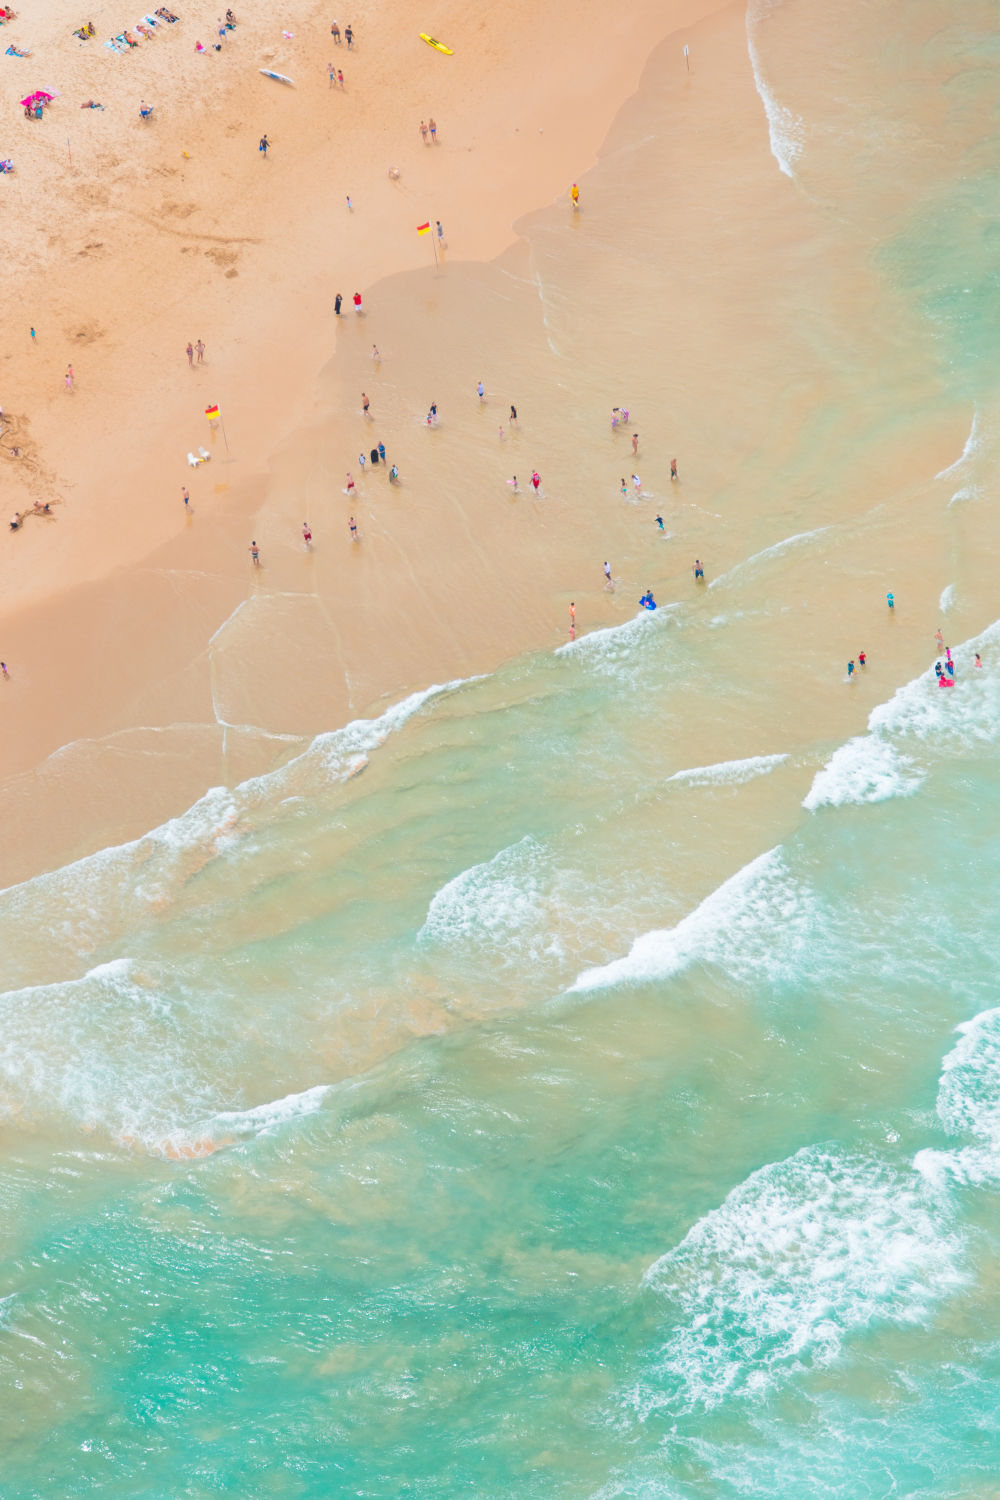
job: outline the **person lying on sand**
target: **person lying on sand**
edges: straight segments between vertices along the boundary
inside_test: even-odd
[[[80,109],[97,109],[104,110],[104,105],[91,99],[80,105]]]

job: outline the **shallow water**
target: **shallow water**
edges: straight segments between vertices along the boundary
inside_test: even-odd
[[[779,354],[763,350],[759,390],[719,433],[712,474],[680,493],[713,502],[705,527],[719,559],[703,592],[686,582],[687,555],[653,575],[667,608],[508,664],[488,678],[444,684],[323,737],[270,775],[210,794],[173,823],[0,894],[0,1078],[4,1495],[825,1496],[986,1495],[1000,1462],[995,1406],[1000,1154],[1000,965],[991,895],[1000,879],[1000,628],[989,613],[993,382],[989,358],[998,132],[986,99],[1000,53],[970,12],[961,29],[926,2],[887,14],[809,1],[749,16],[758,84],[769,89],[777,189],[804,195],[832,279],[864,266],[863,320],[837,328],[834,300],[794,319],[824,275],[799,270],[772,302],[794,422],[769,414]],[[598,395],[572,311],[606,273],[600,248],[543,214],[525,228],[569,402]],[[618,123],[586,201],[652,172],[661,104],[645,90]],[[906,632],[930,645],[939,606],[956,649],[957,686],[939,690],[929,666],[895,680],[882,663]],[[879,606],[850,616],[847,656],[864,626],[872,664],[849,688],[828,660],[818,616],[853,610],[860,588]],[[892,474],[943,413],[967,412],[970,441],[943,472]],[[636,334],[620,378],[640,386],[649,411],[670,393],[652,330]],[[629,247],[634,298],[657,307],[654,221]],[[831,693],[857,692],[868,724],[845,740],[832,734]],[[918,598],[906,588],[911,563],[932,575]],[[881,604],[887,575],[901,595],[894,621]],[[798,146],[782,152],[777,126],[792,119]],[[864,492],[844,491],[851,468],[867,475]]]

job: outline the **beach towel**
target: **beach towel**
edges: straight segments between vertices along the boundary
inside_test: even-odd
[[[6,50],[6,55],[22,58],[26,58],[31,56],[30,52],[18,50],[15,46],[9,46]]]

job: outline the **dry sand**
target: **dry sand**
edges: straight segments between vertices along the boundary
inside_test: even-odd
[[[109,4],[76,19],[22,18],[0,34],[35,53],[4,78],[2,154],[16,158],[17,176],[3,180],[5,257],[22,312],[8,322],[0,404],[15,417],[25,457],[2,461],[8,511],[48,498],[54,510],[2,542],[0,644],[13,676],[3,686],[0,879],[12,880],[152,826],[214,783],[241,779],[392,694],[492,667],[515,652],[564,639],[571,597],[581,630],[629,617],[641,585],[668,597],[689,589],[691,556],[709,552],[716,575],[788,531],[761,499],[761,453],[779,473],[826,392],[803,383],[811,338],[826,339],[848,306],[866,336],[844,353],[844,380],[893,357],[860,262],[834,282],[810,261],[822,216],[776,169],[746,52],[743,6],[643,2],[618,14],[587,6],[436,7],[419,22],[456,49],[449,59],[426,47],[402,4],[337,14],[356,31],[356,50],[332,46],[328,13],[280,8],[262,22],[243,15],[220,55],[195,56],[194,41],[212,42],[216,9],[183,6],[181,21],[125,57],[103,49],[102,39],[139,18]],[[957,456],[963,435],[952,411],[920,443],[879,450],[835,501],[816,455],[817,525],[866,512],[879,485],[919,484]],[[617,479],[638,465],[683,546],[658,551],[647,510],[617,504]],[[356,456],[382,438],[404,481],[391,493],[383,470],[360,477]],[[62,90],[42,123],[23,122],[15,103],[23,86]],[[610,405],[635,398],[641,458],[608,425]],[[826,643],[852,573],[848,561],[815,628]],[[629,244],[663,251],[658,282],[645,285]],[[832,732],[864,709],[811,695]],[[543,499],[512,496],[504,476],[542,471]],[[417,224],[440,217],[448,243],[439,268]],[[202,415],[210,400],[222,405],[229,448]],[[683,502],[665,479],[670,456],[680,449]],[[610,555],[624,586],[605,594],[599,566]],[[661,146],[651,168],[636,166],[650,126]],[[99,37],[84,46],[65,33],[91,16]],[[183,348],[202,337],[206,364],[189,371]],[[213,460],[192,472],[186,451],[211,442]],[[440,141],[424,146],[417,125],[433,114]],[[261,65],[292,75],[294,90],[259,76]],[[572,179],[582,186],[582,211],[574,215],[565,194]],[[344,69],[345,89],[327,87],[329,60]],[[347,468],[360,480],[356,499],[341,494]],[[434,399],[442,422],[429,432],[422,417]],[[352,547],[346,526],[352,511],[363,535]],[[250,538],[260,542],[263,567],[249,564]],[[155,103],[153,120],[139,121],[139,98]],[[355,288],[365,295],[364,317],[349,310]],[[311,554],[300,543],[304,519],[315,535]],[[62,389],[71,360],[77,389]]]

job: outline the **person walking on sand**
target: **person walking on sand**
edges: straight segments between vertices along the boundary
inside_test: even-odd
[[[259,556],[259,549],[255,540],[252,540],[249,549],[251,555],[252,561],[255,566],[259,566],[260,559]]]
[[[509,419],[511,424],[517,423],[517,410],[515,405],[511,404],[510,407],[510,415]]]
[[[349,23],[345,29],[344,34],[348,50],[352,50],[353,46],[353,32]]]
[[[699,559],[696,558],[693,567],[694,577],[696,581],[704,581],[704,568]]]
[[[887,605],[890,611],[894,611],[894,593],[890,591],[886,594]]]
[[[8,680],[10,675],[7,666],[5,662],[0,661],[0,672],[5,680]]]
[[[633,433],[632,438],[632,448],[633,456],[637,456],[639,439],[637,433]]]
[[[329,88],[332,88],[336,79],[336,70],[333,64],[329,62],[328,67]]]
[[[30,337],[33,344],[36,342],[37,337],[35,328],[32,326],[30,329]]]
[[[519,492],[517,477],[515,474],[511,479],[507,481],[508,484],[512,489],[515,494]]]
[[[362,392],[362,402],[363,412],[366,417],[369,415],[370,402],[365,392]]]
[[[419,129],[422,137],[423,142],[426,146],[428,138],[428,128],[425,121],[421,120]]]
[[[266,158],[270,144],[268,136],[265,134],[260,138],[259,145],[259,152]]]
[[[677,462],[676,458],[672,458],[670,462],[670,477],[672,481],[677,481],[678,477]]]
[[[437,129],[436,124],[433,118],[430,118],[428,122],[428,126],[432,142],[436,144]]]
[[[541,483],[540,476],[537,471],[532,471],[531,482],[536,493],[538,492]]]
[[[200,364],[204,362],[204,356],[206,347],[200,338],[196,343],[195,347],[197,355],[197,363]]]
[[[443,227],[440,220],[436,220],[435,225],[439,248],[444,248]]]
[[[342,295],[338,292],[335,297],[334,307],[335,315],[339,317],[341,313],[342,300]]]
[[[626,481],[623,475],[620,482],[620,492],[623,498],[627,498],[628,492]]]
[[[569,605],[570,624],[571,632],[575,629],[575,624],[576,620],[575,613],[575,604],[572,600]]]
[[[484,385],[483,380],[480,380],[477,385],[477,392],[480,402],[483,403],[485,394]]]
[[[189,366],[189,367],[193,367],[194,361],[194,347],[189,340],[186,350]]]
[[[372,358],[375,363],[380,363],[381,359],[380,352],[376,344],[372,344]]]
[[[342,91],[344,88],[344,76],[342,70],[338,69],[337,72],[337,77],[338,85]]]
[[[355,482],[352,474],[349,471],[346,476],[346,492],[349,496],[352,495],[355,489]]]
[[[383,465],[386,460],[386,451],[384,442],[380,441],[377,446],[380,461]]]
[[[189,492],[186,487],[182,487],[182,493],[183,503],[186,510],[189,510]]]
[[[849,660],[847,666],[847,676],[849,681],[852,678],[855,670],[855,664],[853,660]]]
[[[860,668],[865,669],[867,662],[867,657],[865,651],[859,651],[857,660]]]
[[[307,550],[311,550],[312,540],[312,534],[307,522],[303,522],[302,528],[304,543]]]
[[[633,473],[632,478],[633,485],[637,495],[641,492],[641,478],[635,473]]]
[[[65,377],[66,390],[72,392],[74,388],[74,372],[71,364],[67,369]]]
[[[658,515],[655,518],[655,523],[658,527],[658,528],[662,533],[664,530],[664,525],[663,521],[662,516]]]
[[[341,35],[339,26],[337,21],[334,20],[331,27],[331,35],[336,45],[341,45]]]
[[[571,201],[574,209],[578,209],[580,196],[578,185],[573,182],[570,192]]]
[[[351,540],[356,542],[358,539],[358,529],[354,518],[352,515],[349,519],[349,528]]]
[[[939,652],[944,650],[944,641],[942,632],[939,627],[935,634],[935,639]]]
[[[353,302],[356,313],[360,314],[362,311],[362,296],[360,292],[356,291],[353,295]]]
[[[605,580],[605,587],[609,589],[612,585],[612,573],[609,561],[606,560],[603,565],[603,569]]]

